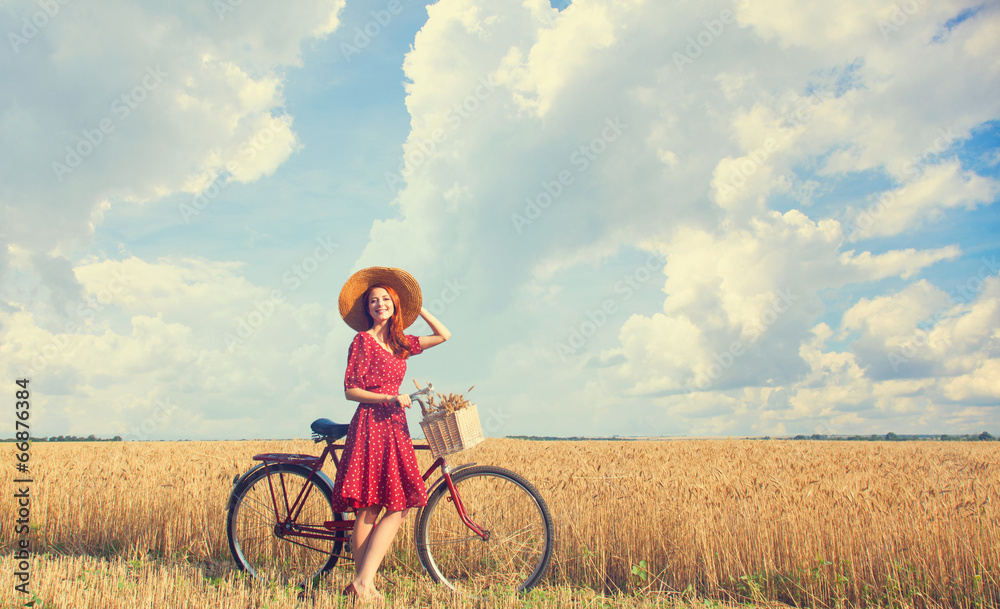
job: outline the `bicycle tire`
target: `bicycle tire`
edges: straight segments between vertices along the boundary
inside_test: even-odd
[[[288,506],[292,505],[303,486],[311,486],[295,524],[322,528],[325,521],[344,520],[344,515],[333,510],[331,485],[328,478],[319,472],[309,480],[310,468],[295,464],[275,464],[250,471],[234,488],[229,504],[226,529],[231,553],[238,568],[263,581],[277,581],[310,587],[317,577],[326,573],[336,565],[343,548],[343,541],[278,535],[276,530],[279,520],[276,516],[271,488],[273,488],[281,520],[287,517]]]
[[[447,484],[438,485],[418,515],[415,533],[415,542],[421,564],[434,580],[458,592],[474,596],[489,593],[523,592],[536,585],[546,571],[554,550],[553,523],[545,501],[531,483],[514,472],[496,466],[476,466],[453,473],[452,480],[470,519],[490,534],[485,541],[460,520]]]

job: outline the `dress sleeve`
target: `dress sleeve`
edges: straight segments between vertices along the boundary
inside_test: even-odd
[[[420,345],[418,337],[413,335],[404,335],[404,337],[408,342],[411,351],[411,355],[415,355],[420,354],[423,350]]]
[[[358,333],[355,337],[350,346],[344,383],[345,391],[352,388],[365,388],[365,377],[370,365],[371,356],[365,344],[362,333]]]

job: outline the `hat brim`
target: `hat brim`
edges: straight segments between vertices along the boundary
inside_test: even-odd
[[[370,329],[370,322],[365,311],[364,296],[372,286],[382,284],[393,288],[400,300],[400,309],[397,313],[401,318],[403,329],[407,328],[416,321],[422,306],[422,294],[419,285],[410,273],[402,269],[390,267],[369,267],[354,273],[343,286],[339,299],[339,309],[344,322],[353,329],[360,332]]]

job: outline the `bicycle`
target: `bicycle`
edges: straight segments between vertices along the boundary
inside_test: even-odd
[[[537,584],[547,570],[554,548],[553,524],[547,505],[533,485],[517,473],[500,467],[470,463],[451,468],[442,455],[423,473],[424,484],[438,468],[442,473],[428,488],[428,501],[416,514],[414,536],[419,562],[432,579],[458,592],[472,595],[487,592],[525,591]],[[253,459],[261,462],[236,479],[227,506],[227,535],[231,553],[238,568],[265,582],[281,579],[301,587],[313,586],[343,558],[347,561],[354,521],[350,513],[333,511],[333,481],[321,470],[328,457],[339,467],[336,451],[345,446],[333,443],[346,435],[349,426],[320,418],[311,425],[314,441],[327,443],[320,455],[270,453],[254,455]],[[431,385],[409,396],[424,407],[422,397],[433,389]],[[431,450],[430,444],[413,445],[416,450]]]

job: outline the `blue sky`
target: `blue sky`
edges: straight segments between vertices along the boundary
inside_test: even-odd
[[[410,361],[409,376],[453,392],[472,386],[488,435],[792,435],[802,433],[996,433],[1000,402],[1000,219],[996,204],[1000,183],[1000,10],[973,2],[893,3],[712,2],[678,6],[652,2],[487,2],[479,0],[265,3],[141,3],[107,0],[88,6],[68,3],[46,13],[35,1],[9,1],[0,6],[4,87],[0,94],[0,379],[31,378],[35,435],[121,435],[130,439],[303,437],[314,417],[348,421],[354,407],[342,398],[342,379],[351,332],[336,315],[336,295],[350,273],[369,264],[407,267],[424,287],[424,303],[453,331],[453,340]]]

